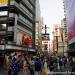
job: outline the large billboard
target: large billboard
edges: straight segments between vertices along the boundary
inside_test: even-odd
[[[19,45],[25,45],[29,47],[32,47],[32,36],[29,36],[27,33],[23,32],[17,32],[16,44]]]
[[[75,41],[75,0],[65,0],[65,2],[66,6],[65,4],[66,12],[67,16],[66,14],[67,20],[67,24],[68,30],[67,28],[68,32],[68,40],[69,44],[74,43]]]

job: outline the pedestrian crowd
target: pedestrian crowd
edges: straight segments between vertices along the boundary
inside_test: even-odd
[[[8,72],[8,75],[18,75],[20,71],[23,72],[23,75],[47,75],[51,73],[49,72],[55,72],[59,70],[62,72],[64,68],[65,69],[67,67],[66,65],[68,62],[70,66],[71,64],[73,66],[72,70],[73,72],[75,69],[75,65],[74,67],[75,63],[74,65],[73,64],[75,60],[74,57],[72,62],[70,58],[71,63],[70,61],[69,63],[69,59],[65,57],[57,57],[59,58],[55,57],[49,57],[36,55],[35,58],[32,54],[32,56],[26,55],[19,55],[18,57],[14,56],[13,57],[9,56],[8,55],[8,60],[6,60],[4,61],[8,63],[6,64],[8,69],[7,68]]]

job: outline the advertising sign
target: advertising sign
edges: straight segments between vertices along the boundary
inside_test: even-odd
[[[7,16],[8,12],[6,11],[0,11],[0,16]]]
[[[42,44],[48,44],[50,42],[48,41],[42,41]]]
[[[28,45],[26,46],[32,47],[32,37],[28,35],[26,34],[28,33],[21,32],[17,32],[17,36],[16,43],[19,45]]]
[[[42,34],[42,40],[49,40],[49,34]]]
[[[0,0],[0,7],[5,6],[9,5],[8,4],[8,0]]]
[[[1,8],[5,10],[8,9],[8,0],[0,0],[0,7],[3,7]],[[7,16],[7,11],[0,11],[0,16]]]
[[[75,42],[75,0],[66,0],[65,5],[66,3],[65,9],[66,7],[66,12],[67,16],[66,14],[67,20],[67,24],[68,30],[67,28],[68,32],[68,40],[70,45],[71,43]]]

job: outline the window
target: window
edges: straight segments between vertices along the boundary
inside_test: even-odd
[[[21,8],[27,12],[27,13],[31,18],[33,16],[26,7],[22,4],[20,4]]]
[[[21,15],[19,15],[19,18],[24,21],[24,22],[32,27],[32,23],[26,19],[26,18]]]
[[[6,24],[0,24],[0,30],[5,29],[6,29]]]
[[[23,0],[31,10],[33,10],[33,6],[30,4],[28,0]]]

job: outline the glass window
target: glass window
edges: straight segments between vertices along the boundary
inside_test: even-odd
[[[33,6],[30,4],[28,0],[23,0],[28,6],[28,8],[29,6],[31,10],[33,10]]]
[[[30,17],[32,17],[33,16],[26,7],[22,4],[20,4],[21,8],[27,12]]]
[[[24,22],[32,27],[32,23],[26,19],[26,18],[21,15],[19,15],[19,18],[23,20]]]
[[[0,24],[0,30],[5,29],[6,29],[6,24]]]

